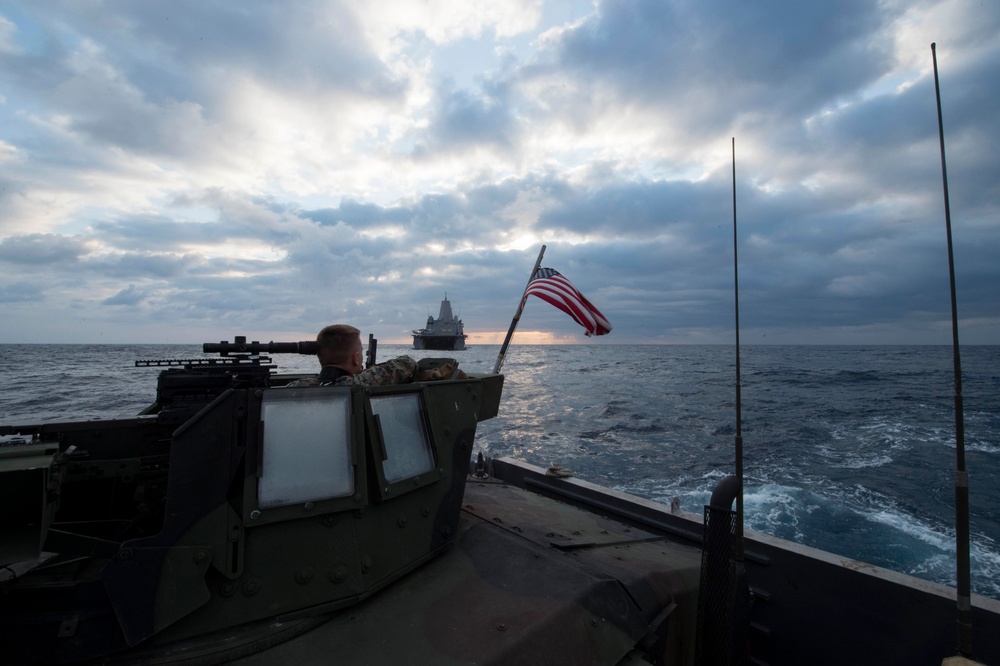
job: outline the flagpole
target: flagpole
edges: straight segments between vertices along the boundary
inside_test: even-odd
[[[522,291],[522,296],[519,305],[510,325],[508,332],[500,350],[493,370],[493,374],[498,374],[505,358],[506,351],[508,347],[522,312],[525,299]],[[542,245],[533,269],[529,275],[528,283],[526,284],[525,291],[538,270],[540,266],[546,246]]]

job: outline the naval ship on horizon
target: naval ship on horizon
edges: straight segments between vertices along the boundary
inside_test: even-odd
[[[464,350],[467,336],[464,332],[464,326],[462,320],[453,315],[451,304],[446,295],[441,304],[438,318],[428,315],[425,329],[413,330],[413,348],[419,350],[423,349],[436,350]]]

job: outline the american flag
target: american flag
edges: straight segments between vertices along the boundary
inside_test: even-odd
[[[570,315],[578,323],[585,328],[587,336],[607,334],[612,330],[612,326],[602,313],[581,294],[567,279],[554,269],[548,268],[539,268],[533,276],[526,289],[522,298],[522,306],[529,295],[534,295],[551,304]]]

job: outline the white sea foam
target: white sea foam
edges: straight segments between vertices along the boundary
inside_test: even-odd
[[[897,511],[880,510],[862,514],[864,518],[874,523],[883,525],[914,538],[943,552],[954,551],[954,537],[947,534],[919,520],[913,516],[904,514]]]

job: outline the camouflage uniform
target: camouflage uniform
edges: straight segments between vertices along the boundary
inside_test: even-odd
[[[417,363],[411,357],[404,355],[364,370],[356,375],[345,374],[330,382],[321,382],[318,377],[295,380],[285,386],[293,388],[327,385],[348,386],[356,385],[361,386],[378,386],[392,384],[403,384],[413,382],[417,371]]]

